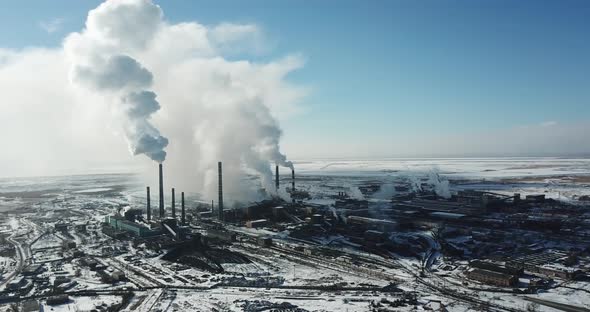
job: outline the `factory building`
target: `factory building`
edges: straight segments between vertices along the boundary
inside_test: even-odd
[[[515,286],[518,282],[518,278],[516,276],[487,270],[474,268],[467,271],[467,277],[474,280],[487,284],[498,286],[507,287]]]
[[[369,229],[376,229],[380,231],[391,231],[397,227],[397,223],[393,221],[381,219],[376,219],[357,216],[349,216],[347,219],[347,223],[351,225],[355,225]]]
[[[63,232],[67,232],[68,230],[68,224],[63,222],[59,222],[54,225],[56,231]]]
[[[419,198],[411,200],[410,205],[420,207],[420,210],[427,212],[443,212],[463,214],[470,215],[478,215],[486,211],[487,205],[483,204],[485,201],[479,204],[475,204],[471,202],[449,201],[435,200]]]
[[[72,240],[66,240],[62,241],[62,249],[64,250],[68,250],[76,248],[76,242]]]
[[[363,237],[366,241],[376,243],[381,243],[385,241],[387,237],[387,234],[381,231],[370,230],[366,230],[368,231],[365,231]]]
[[[497,272],[505,274],[519,276],[523,274],[524,272],[523,268],[507,266],[497,263],[490,261],[474,260],[469,263],[469,267],[476,268],[491,271]]]
[[[226,230],[220,229],[208,229],[207,232],[207,237],[227,242],[235,242],[237,237],[235,233]]]
[[[29,299],[21,303],[20,307],[20,311],[25,312],[36,312],[43,311],[43,308],[37,300],[33,299]]]
[[[32,264],[23,269],[22,274],[22,275],[27,276],[34,276],[40,274],[44,271],[44,266],[41,264]]]
[[[538,273],[545,276],[550,277],[565,279],[575,279],[581,272],[577,270],[560,265],[556,264],[549,264],[538,267]]]
[[[126,277],[124,272],[120,271],[106,272],[108,271],[102,270],[101,271],[97,271],[97,274],[104,283],[114,284],[115,283],[120,281],[125,280]]]
[[[246,227],[251,228],[258,228],[263,227],[268,225],[268,221],[265,219],[258,219],[260,220],[256,220],[248,221],[246,223]]]
[[[118,216],[105,216],[105,222],[111,227],[117,230],[126,232],[138,237],[147,237],[156,235],[160,234],[160,231],[150,229],[147,227],[138,223],[132,222]]]
[[[267,236],[261,236],[256,239],[258,245],[262,247],[268,247],[272,246],[272,238],[271,238]]]
[[[505,264],[510,267],[521,268],[530,273],[544,275],[550,277],[556,277],[566,279],[574,279],[579,273],[579,272],[563,265],[557,264],[567,258],[567,254],[555,251],[529,255],[514,259]]]

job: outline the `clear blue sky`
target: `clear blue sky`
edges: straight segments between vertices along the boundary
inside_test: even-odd
[[[553,121],[563,124],[587,121],[590,116],[590,1],[375,1],[223,1],[166,0],[157,2],[163,9],[167,19],[173,22],[195,20],[205,24],[216,24],[223,21],[256,23],[262,27],[276,44],[271,52],[261,58],[275,58],[294,52],[303,54],[307,61],[305,67],[289,78],[314,90],[304,102],[308,112],[288,120],[284,125],[288,141],[299,142],[318,135],[318,128],[324,138],[338,140],[363,138],[375,134],[409,132],[421,134],[451,134],[495,130]],[[0,47],[17,48],[28,46],[58,46],[65,33],[81,29],[88,10],[95,7],[101,1],[79,0],[63,0],[41,1],[3,1],[0,5]],[[63,27],[50,35],[39,27],[39,22],[63,17]]]

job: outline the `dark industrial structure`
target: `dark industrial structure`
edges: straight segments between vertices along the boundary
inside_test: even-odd
[[[175,189],[173,188],[171,189],[172,195],[171,207],[172,211],[172,218],[176,218],[175,205]]]
[[[278,193],[278,191],[280,186],[279,185],[279,167],[280,166],[276,165],[275,170],[275,186]]]
[[[160,218],[164,218],[165,214],[164,197],[163,176],[163,166],[161,162],[159,165],[159,214]]]
[[[293,167],[292,170],[292,192],[295,192],[295,171]]]
[[[218,213],[218,219],[222,222],[224,217],[223,206],[223,195],[222,174],[222,162],[218,162]]]
[[[151,204],[150,191],[150,187],[148,186],[146,187],[147,195],[147,220],[150,221],[151,219]]]
[[[186,220],[185,203],[185,199],[184,192],[181,192],[181,223],[184,227],[186,224]]]

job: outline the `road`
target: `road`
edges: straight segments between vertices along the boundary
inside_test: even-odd
[[[7,276],[0,284],[0,287],[2,287],[10,282],[17,275],[21,272],[24,266],[23,254],[22,249],[19,243],[16,241],[14,239],[15,234],[12,234],[11,236],[7,238],[7,242],[8,240],[14,246],[17,253],[18,262],[17,266],[14,271]]]
[[[0,287],[2,287],[10,282],[16,276],[21,273],[29,254],[28,249],[27,251],[28,245],[24,250],[22,245],[14,238],[23,234],[16,231],[11,235],[7,239],[15,248],[18,260],[18,264],[14,271],[6,278],[0,283]],[[23,224],[21,223],[19,219],[19,226]]]
[[[351,256],[354,256],[366,263],[374,263],[387,268],[396,269],[400,269],[414,277],[417,282],[425,287],[428,291],[448,298],[477,306],[485,306],[488,311],[500,311],[521,312],[522,310],[516,308],[503,306],[498,304],[492,303],[485,300],[479,299],[476,293],[459,292],[457,289],[451,287],[438,285],[420,276],[419,272],[401,262],[396,260],[393,256],[388,260],[378,260],[374,258],[355,253],[350,253]],[[380,272],[381,274],[388,275],[392,280],[399,279],[399,277],[387,272]],[[341,249],[336,249],[342,252],[349,253],[349,251]],[[310,256],[299,253],[300,257],[308,257]]]
[[[565,304],[536,298],[528,297],[524,297],[525,300],[533,302],[563,311],[570,312],[590,312],[590,309],[589,309],[582,307]]]
[[[17,275],[21,273],[23,269],[28,263],[28,261],[31,257],[32,253],[30,248],[30,244],[26,243],[23,244],[16,239],[17,237],[24,236],[22,230],[26,230],[28,233],[33,232],[36,226],[35,224],[25,219],[19,219],[17,221],[21,231],[16,231],[11,235],[7,239],[15,248],[18,260],[18,263],[14,271],[0,283],[0,288],[7,284],[14,279]]]

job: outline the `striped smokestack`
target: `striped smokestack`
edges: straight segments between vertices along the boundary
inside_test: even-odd
[[[185,201],[184,192],[181,192],[181,223],[184,227],[185,223]]]
[[[147,195],[147,220],[150,221],[151,219],[151,205],[150,190],[150,186],[146,187]]]
[[[222,174],[222,162],[218,162],[218,197],[219,195],[218,202],[218,219],[223,222],[223,195]]]
[[[161,162],[159,165],[159,214],[160,218],[164,218],[165,213],[164,198],[163,176],[163,166]]]

